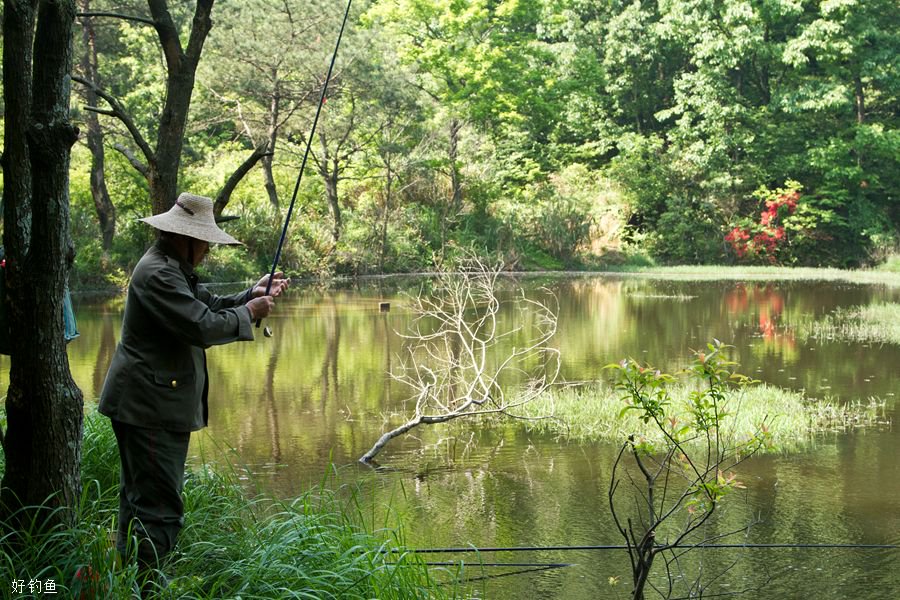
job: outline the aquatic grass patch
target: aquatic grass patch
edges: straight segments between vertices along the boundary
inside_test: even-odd
[[[683,301],[689,301],[695,299],[696,296],[681,294],[659,294],[637,293],[629,293],[627,297],[634,299],[662,300]]]
[[[878,284],[890,287],[900,287],[900,270],[848,270],[832,268],[786,267],[758,266],[698,265],[655,267],[623,265],[606,269],[607,272],[664,280],[693,281],[735,280],[742,281],[836,281],[861,284]],[[577,273],[567,273],[572,276]]]
[[[824,340],[841,340],[868,343],[877,343],[900,344],[900,303],[881,303],[840,309],[818,320],[798,323],[795,329],[795,334],[800,337],[808,337]]]
[[[829,400],[812,400],[797,392],[766,385],[753,385],[726,391],[726,401],[722,409],[728,415],[721,421],[724,427],[723,438],[739,443],[764,430],[770,445],[761,451],[787,451],[800,450],[814,443],[817,435],[826,432],[846,430],[850,428],[879,426],[887,423],[883,402],[872,400],[866,403],[837,404]],[[655,424],[643,422],[636,411],[625,411],[621,393],[605,382],[599,381],[579,386],[560,387],[543,395],[526,406],[528,418],[553,414],[553,418],[528,421],[528,427],[535,431],[559,435],[578,442],[621,441],[631,435],[653,442],[663,442],[663,434]],[[676,428],[688,419],[688,396],[695,388],[678,382],[670,387],[671,409],[667,411],[674,421],[666,424]]]
[[[186,522],[175,551],[162,570],[170,585],[161,598],[209,599],[230,598],[387,598],[450,598],[458,594],[456,586],[439,586],[425,564],[415,555],[389,555],[382,550],[400,538],[397,530],[370,531],[356,519],[359,509],[328,489],[312,489],[293,501],[282,501],[263,494],[250,495],[237,477],[239,468],[219,469],[200,467],[190,473],[185,485]],[[134,564],[121,565],[114,544],[118,498],[118,463],[115,439],[107,419],[94,413],[86,416],[82,469],[84,488],[72,525],[45,529],[37,522],[11,529],[0,524],[0,571],[25,582],[52,580],[59,597],[77,597],[83,590],[88,598],[130,598],[138,574]]]

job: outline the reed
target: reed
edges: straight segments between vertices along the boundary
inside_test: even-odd
[[[810,400],[800,393],[766,385],[753,385],[731,390],[726,397],[726,404],[720,408],[727,414],[722,420],[725,437],[738,444],[763,430],[771,444],[762,451],[792,451],[807,448],[823,433],[883,425],[888,422],[883,401],[872,399],[864,403],[839,404],[829,400]],[[621,398],[621,393],[605,382],[594,382],[580,386],[558,387],[525,406],[526,416],[532,418],[550,414],[552,418],[526,421],[533,430],[559,435],[578,442],[621,441],[632,435],[653,442],[663,442],[663,433],[652,423],[642,422],[637,411],[623,411],[626,405]],[[671,406],[667,413],[675,420],[664,424],[678,430],[688,417],[687,406],[688,395],[693,388],[680,383],[670,386]]]
[[[356,518],[359,507],[325,488],[312,489],[293,501],[282,501],[263,494],[251,495],[238,479],[238,467],[214,470],[205,466],[190,472],[185,484],[185,525],[175,552],[163,569],[169,585],[158,597],[193,599],[249,598],[370,599],[452,598],[460,593],[455,586],[440,586],[421,559],[411,554],[388,554],[382,551],[387,544],[396,545],[401,534],[397,530],[370,531]],[[135,565],[121,565],[113,542],[118,502],[118,461],[114,436],[107,420],[93,413],[86,418],[82,468],[84,488],[74,525],[46,530],[38,522],[13,530],[3,526],[0,541],[0,572],[9,575],[1,581],[6,589],[14,578],[25,582],[53,580],[60,598],[130,598],[137,576]]]

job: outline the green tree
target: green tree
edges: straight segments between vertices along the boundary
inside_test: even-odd
[[[286,0],[275,4],[262,0],[252,0],[247,2],[225,4],[217,11],[216,26],[211,32],[207,50],[208,60],[201,65],[200,79],[204,87],[204,112],[221,117],[222,103],[229,108],[228,114],[233,122],[233,132],[246,138],[255,147],[265,147],[266,153],[261,160],[267,194],[273,207],[278,208],[279,198],[273,171],[277,145],[285,130],[289,133],[297,126],[291,122],[299,110],[314,110],[331,49],[325,41],[331,31],[337,32],[340,24],[337,3],[329,1],[305,2]]]
[[[900,142],[897,126],[900,97],[900,26],[900,18],[891,2],[842,0],[811,4],[803,15],[798,34],[785,44],[782,59],[792,70],[792,86],[784,91],[788,108],[816,132],[802,156],[808,166],[806,187],[811,193],[810,202],[825,214],[831,215],[830,224],[823,228],[824,240],[844,256],[834,258],[852,265],[866,260],[869,251],[895,242],[898,223],[897,195]]]

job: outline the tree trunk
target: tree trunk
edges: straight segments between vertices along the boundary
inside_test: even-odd
[[[188,113],[195,81],[195,75],[204,42],[212,26],[210,14],[214,0],[198,0],[195,12],[187,49],[183,50],[179,38],[178,31],[171,17],[165,0],[147,0],[167,63],[167,78],[166,99],[160,120],[155,154],[156,162],[151,167],[148,176],[153,213],[157,214],[169,210],[177,198],[179,169]]]
[[[273,157],[271,153],[274,152],[274,143],[269,146],[269,155],[262,158],[262,164],[264,179],[264,185],[271,205],[278,211],[280,203],[273,173]]]
[[[86,141],[92,156],[90,180],[91,191],[101,231],[101,240],[104,258],[108,259],[115,233],[116,213],[105,182],[105,162],[104,137],[97,114],[91,111],[86,111],[85,120],[87,128]],[[91,17],[85,17],[82,21],[82,37],[84,48],[81,65],[84,77],[99,88],[99,83],[95,34]],[[99,99],[94,88],[88,86],[84,89],[88,106],[98,106]],[[90,12],[90,0],[80,0],[80,10],[85,13]]]
[[[386,170],[385,194],[382,212],[381,232],[379,264],[379,273],[384,273],[385,262],[388,246],[388,227],[392,201],[393,185],[393,172],[391,162],[391,153],[388,153],[383,156],[383,160]]]
[[[319,171],[324,181],[327,201],[333,219],[332,234],[333,242],[335,246],[338,244],[342,230],[342,217],[339,202],[338,190],[339,170],[339,160],[337,156],[330,156],[327,143],[327,138],[324,133],[320,132],[319,137],[322,150],[322,156],[319,162]]]
[[[273,173],[273,158],[277,141],[278,126],[278,122],[280,118],[280,92],[276,83],[276,89],[271,99],[269,114],[269,123],[267,133],[267,149],[270,155],[263,158],[263,168],[265,187],[271,204],[277,211],[279,207],[279,199]],[[273,73],[273,77],[277,82],[277,71]]]
[[[863,125],[866,119],[865,96],[863,85],[861,78],[858,74],[854,78],[855,97],[856,105],[856,111],[857,125]]]
[[[458,119],[452,118],[450,124],[450,131],[448,159],[450,164],[451,184],[451,214],[454,216],[460,212],[462,205],[462,194],[460,177],[458,165],[458,147],[459,135],[462,125]]]
[[[70,374],[64,341],[63,300],[68,270],[75,256],[69,235],[68,173],[70,150],[78,135],[68,119],[75,1],[40,2],[36,19],[34,1],[4,0],[3,90],[7,116],[4,140],[4,241],[7,253],[7,286],[11,341],[10,384],[6,400],[8,429],[3,442],[6,464],[0,495],[0,514],[6,516],[18,507],[44,505],[47,515],[36,515],[34,508],[19,514],[19,519],[48,516],[55,522],[71,520],[73,510],[53,511],[57,507],[74,507],[81,493],[80,470],[83,399]]]

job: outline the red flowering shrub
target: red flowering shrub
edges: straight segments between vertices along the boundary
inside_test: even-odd
[[[788,241],[785,233],[784,220],[796,211],[800,197],[800,184],[794,181],[787,181],[786,187],[772,191],[762,188],[754,194],[763,201],[765,208],[761,213],[758,222],[748,218],[732,228],[725,238],[739,260],[750,262],[762,262],[770,264],[777,264],[780,250]]]

